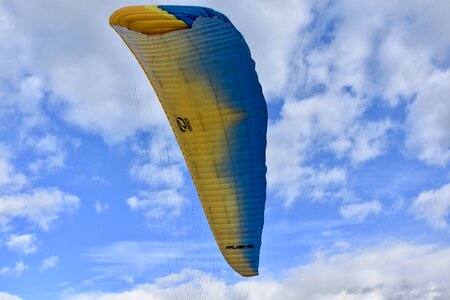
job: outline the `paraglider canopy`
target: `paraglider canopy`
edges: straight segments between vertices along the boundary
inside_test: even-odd
[[[267,107],[248,47],[244,39],[226,16],[210,8],[162,5],[158,6],[133,6],[120,9],[111,16],[110,23],[135,55],[155,90],[182,151],[213,234],[222,253],[230,266],[243,276],[253,276],[258,274],[259,259],[266,193],[266,171],[265,158],[267,123]]]

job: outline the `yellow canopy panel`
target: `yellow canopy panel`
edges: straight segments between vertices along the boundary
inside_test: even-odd
[[[110,20],[110,25],[116,25],[147,35],[156,35],[178,30],[190,28],[187,24],[181,20],[177,19],[177,17],[155,6],[129,6],[118,10],[111,15]]]

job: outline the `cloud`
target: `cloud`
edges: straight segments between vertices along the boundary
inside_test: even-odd
[[[162,136],[157,136],[152,139],[148,151],[138,147],[133,148],[137,158],[132,164],[130,168],[130,175],[134,180],[145,184],[146,186],[140,191],[138,196],[129,197],[126,201],[131,210],[141,211],[149,218],[163,218],[169,216],[178,216],[181,212],[181,208],[187,202],[183,195],[183,190],[185,186],[185,180],[184,176],[187,169],[174,138],[166,138]]]
[[[438,228],[447,228],[448,226],[446,219],[450,212],[450,184],[446,184],[439,188],[422,192],[419,195],[414,201],[411,207],[411,210],[416,217],[428,221],[433,227]]]
[[[57,220],[61,214],[71,212],[77,209],[80,201],[78,197],[74,195],[65,193],[56,188],[50,188],[46,189],[35,189],[28,193],[23,193],[0,196],[0,224],[6,225],[14,219],[19,217],[24,218],[32,223],[37,225],[44,230],[48,230],[51,223]]]
[[[311,26],[306,27],[299,38],[298,59],[294,63],[298,68],[303,84],[297,87],[309,89],[321,84],[327,88],[338,89],[350,85],[358,95],[379,96],[394,106],[402,99],[411,97],[434,70],[439,69],[448,58],[449,34],[442,32],[442,26],[450,24],[441,11],[449,6],[445,0],[437,1],[431,6],[421,1],[409,2],[406,7],[402,1],[392,1],[381,4],[375,0],[369,0],[362,4],[354,1],[318,2],[315,7],[315,19]]]
[[[56,3],[44,0],[43,2],[26,5],[18,2],[1,6],[7,17],[7,32],[0,36],[0,54],[14,63],[11,71],[2,68],[0,79],[9,80],[13,86],[33,87],[33,97],[28,97],[25,90],[12,91],[2,96],[18,106],[19,110],[24,114],[30,113],[35,119],[43,118],[43,113],[40,107],[44,103],[67,121],[89,132],[99,134],[111,142],[121,141],[126,137],[132,135],[136,129],[147,126],[159,118],[151,118],[148,112],[161,110],[156,101],[147,101],[155,98],[146,79],[137,62],[133,61],[132,54],[125,51],[123,43],[110,27],[107,20],[118,4],[108,4],[96,10],[92,9],[89,1],[75,5],[68,3]],[[45,20],[36,17],[41,14],[48,16]],[[79,26],[79,19],[83,19],[83,26]],[[137,73],[136,78],[130,78],[132,73]],[[146,118],[140,118],[139,113],[145,114]],[[33,80],[34,85],[24,82]],[[31,74],[24,78],[22,74]],[[71,32],[70,38],[66,32]]]
[[[39,271],[43,272],[44,271],[53,268],[55,268],[59,262],[59,260],[60,260],[58,256],[52,256],[50,257],[45,259],[42,263],[40,269],[39,267]]]
[[[29,169],[35,173],[39,172],[41,170],[55,170],[60,168],[64,166],[65,155],[65,151],[63,149],[63,142],[57,136],[49,134],[45,134],[42,138],[29,138],[26,143],[41,157],[29,164]]]
[[[340,214],[346,219],[355,220],[360,222],[364,220],[369,214],[374,214],[376,215],[380,213],[382,209],[382,203],[376,200],[375,201],[343,205],[340,209]]]
[[[183,186],[184,180],[183,172],[184,168],[179,164],[164,165],[159,162],[151,162],[149,163],[141,164],[135,163],[131,166],[130,170],[130,174],[132,178],[136,180],[144,183],[150,187],[155,188],[162,188],[167,187],[180,188]]]
[[[450,117],[449,119],[450,111],[450,70],[445,71],[436,71],[421,84],[421,88],[418,93],[416,99],[411,105],[409,109],[407,124],[407,146],[410,151],[417,154],[418,158],[429,164],[441,166],[446,166],[450,161]]]
[[[386,150],[387,140],[387,133],[393,126],[391,122],[384,119],[365,123],[362,117],[367,105],[367,101],[356,98],[343,91],[331,92],[301,100],[292,99],[284,103],[281,113],[281,118],[269,125],[268,134],[267,160],[268,170],[267,176],[269,189],[274,190],[287,206],[293,203],[302,196],[307,197],[327,194],[326,190],[337,192],[337,188],[345,183],[347,168],[341,161],[349,161],[354,165],[358,165],[382,155]],[[330,163],[322,165],[318,163],[326,157],[335,159]],[[318,178],[328,178],[328,181],[317,181]],[[333,176],[324,176],[324,174],[333,174]]]
[[[29,268],[28,266],[23,263],[23,261],[21,261],[15,264],[17,265],[14,267],[13,271],[16,275],[17,276],[19,277],[25,270]]]
[[[297,67],[291,72],[297,72],[300,80],[292,83],[300,94],[311,93],[320,86],[322,90],[338,90],[349,86],[355,96],[369,99],[374,104],[381,100],[385,100],[393,107],[406,100],[409,105],[407,125],[404,129],[407,134],[407,148],[425,162],[443,166],[450,161],[449,147],[450,143],[449,124],[447,116],[450,110],[448,98],[449,84],[449,68],[448,46],[450,42],[450,35],[441,31],[444,24],[450,25],[449,21],[443,16],[442,9],[448,7],[448,2],[439,1],[430,6],[420,1],[412,1],[405,7],[402,1],[393,1],[381,4],[376,1],[365,1],[364,6],[353,1],[334,2],[318,11],[315,24],[305,30],[299,44],[298,56],[294,63]],[[372,151],[371,147],[363,147]]]
[[[171,128],[168,123],[157,126],[157,130],[152,134],[150,140],[144,131],[141,137],[141,144],[138,146],[133,146],[132,149],[136,155],[136,159],[132,164],[130,170],[130,175],[136,180],[143,182],[150,186],[169,185],[173,185],[174,181],[182,180],[182,175],[179,179],[181,168],[185,165],[183,157]],[[151,170],[155,170],[155,172],[160,178],[156,178],[151,174]],[[183,186],[183,180],[178,184]]]
[[[172,217],[180,215],[181,211],[181,207],[186,203],[186,199],[177,191],[173,189],[166,190],[162,190],[151,192],[141,192],[143,198],[134,196],[126,199],[126,201],[130,209],[136,211],[141,211],[149,218],[156,219],[168,217]]]
[[[361,127],[351,128],[350,131],[354,131],[349,134],[349,138],[352,139],[352,148],[350,154],[350,159],[352,163],[357,164],[376,158],[385,152],[387,141],[387,133],[393,126],[392,122],[388,120],[383,120],[376,122],[366,122]]]
[[[269,125],[268,133],[267,160],[268,171],[267,176],[269,189],[275,190],[280,198],[284,199],[286,205],[290,205],[304,193],[310,183],[307,179],[317,172],[316,168],[308,163],[309,159],[315,154],[312,150],[318,150],[320,143],[327,139],[331,139],[339,132],[340,128],[349,126],[349,119],[359,111],[357,102],[347,101],[338,101],[338,98],[330,95],[323,95],[301,101],[287,101],[283,107],[280,120]],[[350,140],[345,142],[347,144],[351,144]],[[348,112],[343,115],[343,111]]]
[[[109,205],[105,203],[102,203],[98,201],[96,201],[94,207],[97,213],[101,213],[101,212],[106,210],[109,209]]]
[[[65,299],[78,300],[100,299],[104,300],[113,299],[169,299],[186,297],[188,291],[191,298],[200,299],[222,298],[241,299],[316,299],[329,300],[380,299],[445,299],[450,297],[450,285],[448,281],[448,274],[450,266],[450,249],[433,245],[417,245],[401,242],[397,242],[336,254],[320,255],[312,262],[275,274],[268,273],[246,280],[241,280],[234,284],[226,283],[220,276],[216,276],[196,270],[189,269],[164,277],[156,279],[154,283],[136,285],[132,290],[114,293],[83,293],[70,295]]]
[[[31,234],[27,234],[19,235],[12,234],[9,239],[10,240],[6,241],[6,246],[12,250],[18,252],[25,254],[29,254],[35,252],[37,248],[36,249],[35,240],[35,236]]]
[[[371,0],[361,4],[354,1],[319,1],[312,5],[312,19],[308,26],[301,26],[296,41],[296,52],[291,56],[290,79],[286,87],[280,116],[269,125],[267,154],[268,174],[268,186],[287,206],[302,198],[310,198],[314,186],[308,177],[317,170],[318,162],[324,161],[322,169],[340,168],[349,173],[366,162],[380,157],[394,146],[404,154],[404,145],[393,144],[390,133],[406,136],[406,148],[420,159],[430,164],[445,166],[450,160],[450,138],[448,117],[450,109],[448,98],[449,67],[448,46],[450,42],[450,34],[442,32],[442,24],[450,24],[445,20],[441,9],[449,5],[444,1],[438,1],[432,7],[420,1],[413,1],[405,7],[403,1],[393,1],[381,4],[377,1]],[[405,107],[408,114],[406,122],[399,114],[403,115]]]
[[[30,75],[16,80],[18,81],[9,84],[15,88],[4,95],[0,95],[3,103],[0,106],[6,106],[4,113],[8,116],[12,109],[21,113],[12,118],[8,119],[4,118],[4,120],[8,120],[11,124],[7,122],[2,122],[2,125],[6,128],[16,124],[17,120],[18,119],[22,121],[21,125],[24,129],[28,129],[40,124],[45,124],[45,118],[42,114],[39,105],[45,93],[42,80],[35,76]]]
[[[5,192],[14,192],[19,190],[26,185],[28,180],[25,175],[16,171],[14,166],[10,163],[8,155],[4,149],[3,150],[0,144],[0,191]]]
[[[1,292],[0,290],[0,299],[3,300],[19,300],[23,299],[19,297],[18,296],[14,295],[4,292]]]
[[[13,268],[9,267],[4,267],[0,269],[0,275],[7,276],[13,276],[20,277],[24,271],[28,269],[30,267],[27,265],[23,263],[25,262],[19,260]]]

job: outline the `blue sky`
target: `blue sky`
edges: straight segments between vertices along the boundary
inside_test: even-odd
[[[209,6],[226,14],[247,39],[268,104],[269,118],[267,158],[268,191],[259,277],[247,279],[238,276],[227,266],[215,244],[181,154],[155,96],[136,60],[107,22],[110,14],[120,7],[144,3],[125,1],[49,1],[0,1],[0,299],[366,299],[450,299],[450,229],[450,38],[449,1],[309,1],[169,1],[173,4]]]

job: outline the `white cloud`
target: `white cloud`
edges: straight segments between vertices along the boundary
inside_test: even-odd
[[[130,170],[130,174],[132,177],[134,179],[144,183],[151,187],[156,188],[167,187],[180,188],[183,186],[184,180],[182,169],[180,164],[164,165],[159,163],[155,163],[151,162],[150,164],[138,164],[136,163],[131,166]]]
[[[18,296],[14,295],[4,292],[1,292],[0,290],[0,300],[19,300],[23,299],[19,297]]]
[[[48,230],[49,226],[64,213],[70,212],[78,208],[80,200],[74,195],[65,193],[55,188],[51,188],[47,189],[35,189],[28,193],[24,193],[0,196],[0,224],[6,225],[14,219],[19,217],[27,219],[33,223],[38,225],[42,230]]]
[[[43,272],[44,271],[53,268],[55,268],[59,262],[59,260],[60,260],[58,256],[52,256],[50,257],[45,259],[42,263],[40,269],[39,267],[39,271]]]
[[[27,184],[27,178],[23,174],[16,171],[14,166],[10,163],[8,155],[5,152],[0,146],[0,191],[7,192],[14,192],[19,190]]]
[[[35,252],[37,248],[35,244],[35,236],[31,234],[27,234],[19,235],[12,234],[6,242],[6,246],[12,250],[18,252],[25,254],[29,254]]]
[[[319,86],[326,91],[335,91],[350,87],[354,96],[370,100],[367,105],[376,104],[372,98],[379,96],[394,106],[401,101],[417,95],[417,99],[411,106],[406,129],[408,136],[407,146],[423,160],[429,163],[444,165],[450,160],[448,150],[450,143],[448,116],[450,108],[448,97],[448,46],[450,42],[450,34],[442,32],[442,26],[450,23],[443,15],[442,10],[448,7],[448,2],[438,1],[430,6],[421,1],[409,2],[406,7],[402,1],[393,1],[381,4],[377,1],[365,1],[363,5],[354,1],[338,1],[317,9],[316,24],[301,33],[297,57],[293,62],[295,67],[291,71],[296,80],[292,82],[292,89],[301,95],[312,93]],[[394,124],[383,122],[371,125],[361,135],[357,129],[350,136],[354,142],[352,146],[345,140],[332,141],[334,145],[345,150],[351,148],[352,154],[352,162],[359,162],[378,156],[383,148],[383,140],[378,139]],[[355,125],[365,119],[349,118]],[[376,138],[371,142],[370,136]]]
[[[276,274],[268,273],[252,279],[239,281],[234,284],[226,284],[220,277],[194,270],[187,270],[158,279],[153,283],[141,284],[128,291],[113,293],[83,293],[69,296],[65,299],[78,300],[99,299],[103,300],[114,299],[171,299],[186,296],[186,291],[190,291],[190,297],[197,299],[225,298],[238,299],[318,299],[325,300],[382,299],[446,299],[450,297],[450,285],[448,279],[448,273],[450,269],[450,249],[437,247],[432,245],[415,245],[398,242],[344,253],[319,256],[312,262]]]
[[[312,190],[312,196],[316,198],[327,194],[326,190],[330,188],[336,193],[336,186],[342,186],[345,182],[347,170],[339,160],[346,159],[356,165],[377,157],[385,152],[387,141],[387,133],[393,125],[387,120],[364,122],[361,118],[367,104],[366,100],[356,98],[341,92],[331,92],[299,101],[295,100],[286,101],[283,107],[280,120],[270,124],[268,132],[267,162],[268,168],[267,180],[269,188],[277,192],[278,197],[282,199],[289,206],[302,196],[309,196]],[[331,166],[321,167],[317,162],[322,156],[331,156],[337,159]],[[318,180],[320,178],[328,178],[328,181]]]
[[[96,201],[94,207],[97,213],[100,213],[108,209],[109,209],[109,205],[105,203],[102,203],[98,201]]]
[[[308,197],[312,184],[308,182],[309,174],[314,172],[322,154],[336,158],[327,168],[340,168],[344,165],[354,168],[369,160],[377,158],[385,153],[389,145],[388,134],[393,131],[405,130],[407,137],[407,149],[428,163],[444,166],[450,161],[450,124],[447,117],[450,113],[450,105],[448,100],[448,46],[450,42],[450,34],[442,32],[442,24],[449,24],[441,11],[450,5],[444,1],[438,1],[430,6],[421,1],[408,2],[406,7],[402,1],[381,2],[374,0],[366,1],[362,4],[354,1],[346,0],[337,2],[318,2],[313,5],[314,19],[307,27],[302,27],[297,38],[297,49],[291,63],[289,86],[285,89],[286,97],[278,120],[270,124],[268,135],[268,185],[285,203],[290,204],[303,197]],[[397,104],[403,101],[407,103],[409,114],[406,127],[389,118],[398,114],[390,109],[398,109]],[[378,110],[385,111],[385,115],[378,115]],[[401,152],[404,147],[396,144]]]
[[[29,168],[32,172],[37,173],[43,169],[54,170],[60,168],[64,166],[65,157],[65,153],[63,152],[59,152],[52,154],[45,157],[46,158],[41,158],[36,160],[31,163],[30,162]]]
[[[152,219],[178,216],[181,211],[181,207],[186,203],[186,199],[177,191],[173,189],[169,189],[165,190],[162,190],[150,192],[141,192],[143,198],[134,196],[126,199],[127,204],[131,210],[142,211],[145,215],[147,217]]]
[[[316,23],[302,33],[300,37],[297,66],[305,73],[300,77],[306,85],[300,88],[311,87],[319,83],[337,90],[345,86],[351,86],[357,94],[372,96],[381,96],[393,105],[400,101],[399,96],[407,98],[412,96],[433,71],[440,67],[435,63],[447,60],[450,35],[443,32],[442,26],[450,25],[442,11],[448,8],[448,2],[441,0],[429,5],[422,1],[410,1],[407,6],[403,1],[392,1],[384,3],[374,0],[365,1],[364,4],[351,0],[330,3],[321,1],[316,4]]]
[[[331,138],[343,128],[349,126],[346,117],[351,118],[359,109],[357,103],[349,101],[340,101],[335,97],[325,95],[321,97],[316,97],[302,101],[287,101],[283,107],[281,120],[269,125],[268,134],[267,159],[268,173],[267,172],[268,188],[276,191],[280,198],[284,199],[286,205],[292,204],[308,188],[308,178],[317,171],[307,163],[309,158],[319,146],[314,145],[327,138]]]
[[[407,134],[407,146],[412,152],[417,154],[418,158],[430,164],[445,166],[450,162],[450,97],[450,70],[444,71],[437,71],[434,73],[422,83],[416,99],[409,108]]]
[[[29,268],[28,266],[23,263],[23,261],[18,261],[20,262],[17,262],[13,270],[13,272],[17,275],[15,276],[20,276],[25,270]]]
[[[14,267],[2,267],[0,270],[0,275],[7,276],[14,276],[19,277],[21,276],[23,272],[29,268],[29,266],[23,263],[25,262],[22,261],[18,261]]]
[[[316,200],[321,200],[331,198],[340,198],[340,195],[344,192],[342,187],[346,181],[347,171],[343,168],[338,167],[334,167],[329,169],[320,169],[312,170],[312,172],[307,179],[307,184],[312,185],[312,190],[310,194],[311,197]]]
[[[36,173],[42,169],[47,170],[54,170],[60,168],[64,166],[65,156],[65,152],[63,149],[63,143],[61,139],[54,135],[47,134],[40,138],[29,138],[26,143],[41,157],[30,163],[29,168],[32,171]]]
[[[365,124],[361,124],[361,127],[351,128],[350,131],[355,131],[348,135],[353,140],[352,142],[353,146],[351,150],[350,157],[351,162],[357,164],[377,157],[384,153],[387,142],[387,131],[393,127],[392,122],[385,120],[382,121],[374,122],[365,122]]]
[[[43,115],[39,108],[43,102],[57,108],[64,119],[90,132],[101,134],[109,141],[114,142],[123,140],[137,129],[153,123],[156,118],[151,118],[148,112],[161,110],[156,101],[147,101],[153,97],[149,83],[129,52],[125,51],[123,43],[110,27],[108,23],[108,17],[117,8],[117,4],[110,3],[93,10],[88,0],[76,5],[68,3],[58,3],[44,0],[39,3],[27,4],[19,2],[11,3],[2,7],[8,16],[8,32],[1,37],[0,50],[2,56],[14,62],[12,71],[2,69],[0,77],[14,82],[17,87],[22,81],[25,88],[35,86],[32,99],[28,96],[32,94],[25,91],[11,92],[2,96],[11,102],[18,103],[18,107],[23,114],[32,113],[35,119]],[[138,75],[131,80],[130,69]],[[32,74],[22,80],[20,73]],[[45,20],[37,18],[39,14],[48,16]],[[137,97],[131,82],[136,84]],[[43,90],[52,92],[43,97]],[[25,80],[33,80],[34,84],[25,83]],[[145,118],[138,117],[139,113],[146,114]],[[79,26],[79,19],[83,19],[83,26]],[[66,32],[71,32],[70,38]]]
[[[42,80],[35,76],[31,75],[22,78],[14,79],[17,81],[11,82],[1,82],[2,75],[6,77],[9,75],[0,73],[0,87],[3,85],[9,86],[0,95],[1,102],[0,105],[0,113],[11,114],[13,110],[20,112],[20,116],[16,115],[13,119],[8,119],[3,116],[2,125],[5,129],[14,126],[18,119],[22,120],[21,126],[25,129],[31,128],[39,124],[45,124],[45,119],[41,112],[40,103],[44,95],[44,89]],[[16,130],[18,128],[12,128]]]
[[[411,42],[407,40],[411,38],[412,28],[405,29],[397,23],[391,30],[387,31],[386,35],[381,43],[379,51],[379,66],[381,75],[377,82],[379,84],[378,89],[386,88],[382,93],[391,105],[397,105],[400,97],[410,98],[428,78],[433,70],[432,56],[431,49],[418,46],[418,43],[414,42],[415,47],[411,47]]]
[[[137,155],[138,159],[133,162],[130,168],[130,176],[135,180],[143,183],[146,185],[145,189],[139,192],[139,196],[133,196],[127,199],[126,201],[131,210],[141,211],[149,218],[163,218],[167,216],[179,216],[182,207],[186,201],[182,194],[183,189],[185,185],[185,180],[183,171],[187,170],[184,160],[174,139],[168,139],[162,136],[157,136],[152,139],[150,147],[147,151],[138,147],[134,149]]]
[[[33,146],[38,153],[51,153],[58,152],[60,149],[61,145],[61,141],[56,136],[49,134],[47,134],[41,138],[37,139],[33,139],[28,141],[28,144],[33,145]]]
[[[424,219],[430,223],[433,227],[438,228],[447,228],[448,224],[446,219],[450,212],[450,184],[447,184],[437,189],[425,191],[419,194],[419,195],[414,201],[411,207],[412,211],[417,218]]]
[[[358,203],[352,204],[345,204],[341,206],[340,210],[340,214],[346,219],[354,220],[362,222],[369,214],[374,214],[376,215],[380,213],[382,209],[382,203],[376,200],[373,201],[369,202]]]
[[[187,168],[178,144],[168,123],[156,126],[156,131],[152,134],[151,139],[147,139],[143,134],[140,147],[134,146],[133,149],[137,159],[131,165],[130,170],[130,174],[133,179],[144,183],[151,187],[160,187],[165,186],[173,188],[179,188],[184,185],[183,170]]]

